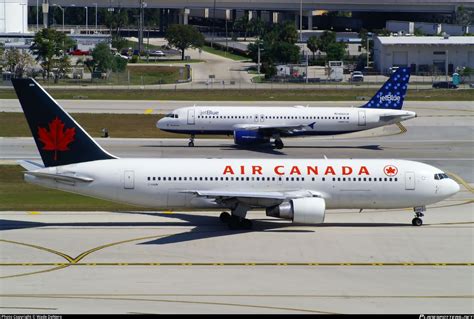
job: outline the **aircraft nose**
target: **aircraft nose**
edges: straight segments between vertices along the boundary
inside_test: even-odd
[[[156,122],[156,126],[158,129],[162,129],[164,125],[164,118],[161,119]]]
[[[455,194],[460,191],[460,187],[458,183],[456,181],[452,180],[448,181],[450,182],[448,186],[447,184],[448,192],[449,196],[451,196]]]

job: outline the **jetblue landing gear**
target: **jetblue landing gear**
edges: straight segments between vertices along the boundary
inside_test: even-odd
[[[251,229],[252,227],[252,221],[245,218],[234,215],[232,215],[227,212],[222,212],[219,217],[221,222],[227,224],[229,228],[229,229],[233,230],[246,229]]]
[[[275,148],[278,149],[283,149],[284,145],[280,137],[277,137],[275,140]]]
[[[415,218],[413,218],[412,223],[413,226],[421,226],[423,223],[422,219],[420,218],[424,216],[423,212],[426,211],[426,207],[424,206],[420,206],[422,207],[415,207],[414,210],[415,214]]]
[[[222,223],[228,223],[231,218],[231,215],[227,212],[223,212],[221,213],[219,218]]]
[[[188,147],[194,147],[194,142],[195,136],[193,133],[190,138],[190,140],[188,144]]]

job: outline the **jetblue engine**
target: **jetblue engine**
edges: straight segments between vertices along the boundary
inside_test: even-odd
[[[313,224],[319,224],[324,222],[325,212],[325,200],[321,198],[314,198],[299,198],[288,201],[281,204],[277,206],[270,207],[266,209],[266,215],[269,216],[286,219],[291,219],[294,223]]]
[[[269,138],[265,137],[262,133],[257,130],[247,130],[241,129],[243,130],[234,130],[234,140],[235,144],[239,145],[260,144],[267,143],[271,140]]]

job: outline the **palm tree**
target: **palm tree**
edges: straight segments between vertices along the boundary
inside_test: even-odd
[[[307,45],[308,49],[312,52],[312,59],[314,62],[315,58],[315,54],[317,50],[318,52],[319,47],[318,38],[315,36],[311,36],[307,41]]]

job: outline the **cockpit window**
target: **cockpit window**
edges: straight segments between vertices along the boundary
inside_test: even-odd
[[[447,179],[450,177],[447,174],[443,173],[439,173],[434,175],[434,179],[437,180]]]
[[[176,114],[170,113],[166,115],[165,116],[165,117],[170,118],[178,118],[178,115]]]

